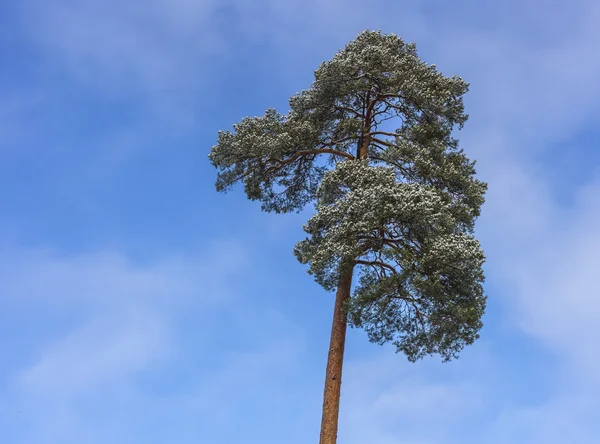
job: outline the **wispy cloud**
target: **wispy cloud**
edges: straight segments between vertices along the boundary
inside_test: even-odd
[[[596,278],[600,263],[600,236],[597,228],[600,224],[600,175],[596,175],[595,181],[581,188],[577,194],[577,204],[567,220],[550,222],[540,229],[546,228],[544,242],[520,258],[516,258],[512,272],[518,282],[520,294],[520,324],[524,330],[537,336],[551,348],[567,358],[564,363],[574,372],[596,383],[596,389],[600,391],[600,360],[593,350],[597,348],[596,338],[600,332],[600,302],[597,297]]]
[[[478,160],[478,172],[491,184],[479,229],[488,257],[490,299],[503,313],[490,313],[488,324],[514,327],[551,355],[552,369],[544,369],[544,363],[523,367],[523,372],[552,373],[543,397],[524,401],[508,385],[526,385],[503,374],[507,367],[520,369],[520,356],[495,356],[491,327],[463,362],[441,367],[429,362],[411,366],[399,356],[351,359],[346,377],[342,416],[347,442],[412,443],[488,442],[593,443],[597,432],[600,363],[595,352],[600,313],[594,276],[599,268],[600,176],[584,149],[571,141],[580,133],[596,129],[599,118],[600,89],[599,28],[600,7],[592,0],[545,3],[531,0],[490,5],[475,1],[447,2],[274,1],[238,2],[193,1],[103,2],[60,0],[51,4],[39,1],[24,2],[21,11],[30,38],[54,68],[96,94],[134,98],[140,110],[150,103],[159,108],[183,98],[224,114],[224,108],[235,108],[235,117],[249,113],[232,105],[247,98],[258,101],[266,83],[292,92],[308,85],[312,69],[365,28],[384,30],[418,43],[421,54],[448,74],[459,74],[472,83],[466,106],[472,117],[460,137],[467,152]],[[0,307],[8,323],[24,318],[30,327],[19,326],[23,342],[31,335],[44,340],[12,354],[5,370],[11,377],[3,410],[16,417],[9,402],[25,408],[22,420],[38,427],[36,434],[20,436],[21,442],[107,442],[120,434],[124,442],[144,442],[139,421],[128,428],[109,410],[118,404],[120,413],[139,409],[148,419],[168,415],[171,426],[163,428],[165,439],[180,435],[182,443],[201,432],[193,428],[200,411],[216,422],[251,417],[250,398],[269,399],[271,411],[290,412],[282,405],[294,401],[300,418],[280,422],[281,429],[296,425],[300,431],[294,439],[306,438],[306,423],[316,427],[320,390],[309,392],[298,371],[298,359],[322,359],[323,355],[304,348],[301,332],[281,326],[294,323],[255,307],[264,336],[282,339],[235,351],[210,366],[213,371],[197,384],[186,385],[189,396],[155,397],[138,387],[144,376],[177,358],[178,346],[193,354],[177,326],[190,313],[201,314],[208,324],[198,340],[204,345],[220,333],[212,310],[235,283],[229,272],[244,273],[239,247],[224,247],[201,258],[179,257],[144,266],[115,252],[65,255],[40,250],[8,251],[0,257]],[[152,124],[107,133],[92,157],[105,173],[130,154],[131,144],[143,145]],[[256,93],[240,86],[224,107],[201,93],[213,90],[226,71],[228,82],[244,85],[247,67],[236,59],[258,63],[253,72],[265,76]],[[226,319],[236,319],[234,338],[251,334],[253,319],[246,304],[228,310]],[[13,138],[27,100],[3,106],[0,114],[9,116],[3,138]],[[568,175],[554,155],[558,143],[570,149],[584,173]],[[289,241],[289,219],[268,227],[274,243]],[[555,196],[558,188],[576,199],[567,206]],[[207,122],[203,130],[215,132],[220,124]],[[233,430],[219,442],[238,437]],[[96,410],[92,401],[100,399],[104,403]],[[212,191],[212,177],[205,180]]]
[[[187,309],[199,310],[199,328],[204,322],[200,313],[231,304],[233,287],[226,279],[233,273],[240,274],[240,267],[246,266],[245,252],[232,242],[219,242],[206,249],[208,257],[193,259],[174,258],[143,266],[118,253],[90,253],[78,255],[66,255],[37,250],[9,249],[0,253],[0,288],[3,324],[12,325],[18,341],[35,342],[1,363],[5,370],[0,381],[0,389],[3,393],[4,429],[15,433],[13,442],[101,442],[121,429],[120,421],[109,412],[120,405],[138,409],[146,396],[136,388],[138,378],[162,368],[178,356],[180,345],[174,340],[181,332],[174,322]],[[8,423],[15,420],[17,425],[25,419],[33,428],[18,431]],[[111,422],[114,431],[103,430],[103,417]],[[99,413],[98,419],[87,416],[91,409]]]
[[[166,89],[173,91],[180,87],[193,88],[192,80],[202,79],[202,72],[190,72],[190,67],[203,56],[223,53],[224,37],[215,19],[219,9],[218,4],[210,1],[196,2],[181,0],[170,2],[159,0],[147,2],[136,1],[124,3],[116,1],[96,2],[86,0],[75,2],[61,0],[52,4],[36,1],[26,2],[23,7],[24,20],[31,32],[31,37],[57,60],[62,62],[79,78],[109,92],[114,88],[130,88],[156,92]]]

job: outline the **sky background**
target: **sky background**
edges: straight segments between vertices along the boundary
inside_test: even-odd
[[[364,29],[381,29],[417,43],[420,56],[447,75],[460,75],[472,84],[465,103],[471,118],[459,136],[466,153],[477,161],[479,177],[490,184],[477,232],[486,252],[488,308],[481,339],[449,365],[434,357],[412,364],[391,348],[370,344],[362,331],[349,331],[340,420],[339,444],[515,444],[598,444],[600,433],[600,300],[597,280],[600,273],[600,3],[594,0],[480,2],[476,1],[240,0],[0,0],[0,441],[8,444],[317,443],[333,295],[322,291],[291,254],[311,209],[297,215],[266,215],[238,189],[225,195],[214,192],[215,171],[206,158],[219,130],[274,106],[285,113],[288,97],[310,85],[314,69]]]

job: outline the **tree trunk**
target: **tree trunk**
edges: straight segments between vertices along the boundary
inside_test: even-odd
[[[353,272],[353,268],[349,267],[341,276],[336,295],[333,318],[325,381],[322,420],[320,436],[320,444],[335,444],[337,440],[338,422],[342,376],[342,371],[347,324],[347,315],[344,309],[345,302],[349,299]]]

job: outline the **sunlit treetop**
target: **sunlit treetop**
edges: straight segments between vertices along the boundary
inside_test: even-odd
[[[476,179],[474,165],[464,154],[452,133],[467,121],[462,98],[469,86],[459,77],[446,77],[434,67],[420,60],[415,47],[396,36],[366,31],[315,70],[315,79],[310,88],[290,98],[287,115],[270,109],[261,117],[244,118],[230,131],[222,131],[209,156],[218,169],[217,189],[224,192],[237,182],[243,183],[248,198],[261,201],[264,211],[284,212],[299,211],[310,201],[316,205],[316,213],[305,226],[309,237],[297,245],[295,251],[300,261],[309,265],[309,271],[325,289],[335,289],[341,272],[353,267],[360,268],[360,279],[348,306],[351,324],[364,328],[374,342],[392,342],[412,360],[437,352],[448,360],[477,338],[485,305],[482,266],[485,256],[471,233],[483,202],[486,184]]]

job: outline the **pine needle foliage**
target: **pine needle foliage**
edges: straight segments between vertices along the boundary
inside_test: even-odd
[[[349,325],[364,329],[373,343],[392,343],[412,361],[435,353],[448,361],[479,337],[485,305],[483,264],[486,257],[472,232],[483,202],[487,185],[475,177],[475,163],[467,158],[453,135],[467,120],[462,99],[469,85],[459,77],[447,77],[418,57],[416,47],[393,34],[365,31],[316,70],[312,86],[290,98],[287,115],[270,108],[263,116],[245,118],[233,126],[233,131],[221,131],[209,157],[218,171],[217,190],[224,191],[241,182],[249,199],[260,201],[264,211],[280,213],[299,211],[312,202],[317,210],[304,227],[308,237],[294,247],[297,258],[326,290],[335,290],[342,272],[350,267],[360,275],[347,307]]]

